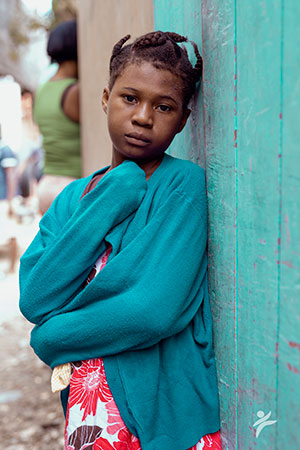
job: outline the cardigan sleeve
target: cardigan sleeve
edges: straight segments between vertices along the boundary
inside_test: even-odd
[[[144,172],[134,163],[126,162],[111,171],[100,181],[96,187],[79,202],[79,198],[74,212],[69,217],[66,212],[70,206],[72,187],[68,186],[66,191],[59,195],[40,223],[40,231],[22,257],[20,264],[20,310],[27,319],[34,323],[41,323],[49,313],[53,312],[69,302],[80,288],[93,262],[105,247],[104,238],[109,230],[121,222],[136,210],[141,202],[145,193],[147,185]]]
[[[206,278],[207,268],[206,250],[207,234],[207,221],[205,179],[203,175],[199,181],[199,189],[195,190],[196,198],[191,198],[179,189],[174,190],[165,202],[152,217],[144,228],[114,258],[110,260],[96,278],[65,307],[61,311],[33,330],[31,344],[40,358],[51,367],[74,360],[109,356],[125,351],[147,348],[170,336],[175,335],[184,329],[195,317],[207,292]]]

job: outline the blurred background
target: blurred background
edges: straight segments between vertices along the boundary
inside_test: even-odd
[[[299,128],[300,106],[300,48],[297,38],[300,32],[300,3],[293,0],[255,0],[244,3],[232,0],[0,0],[0,266],[0,415],[1,449],[28,450],[56,450],[63,447],[63,417],[58,396],[50,391],[50,370],[37,359],[28,345],[31,326],[20,315],[18,308],[18,260],[37,231],[40,218],[37,194],[45,163],[43,139],[32,114],[37,89],[57,72],[57,64],[51,64],[46,49],[49,32],[59,23],[76,18],[78,29],[78,61],[80,92],[80,138],[82,175],[85,176],[110,163],[110,144],[101,105],[101,95],[108,78],[108,64],[113,44],[129,32],[133,38],[154,29],[174,31],[189,37],[197,43],[204,59],[204,73],[200,88],[191,105],[192,113],[185,129],[174,141],[168,151],[172,155],[195,162],[206,169],[209,216],[209,288],[214,321],[214,330],[221,408],[221,433],[224,450],[272,450],[300,448],[299,410],[300,406],[300,140]],[[268,417],[276,422],[262,430],[258,437],[255,424],[259,418],[266,421]]]
[[[51,64],[46,51],[48,32],[59,23],[76,17],[77,9],[75,1],[69,0],[0,0],[0,210],[0,351],[2,362],[0,373],[0,431],[3,438],[0,444],[0,449],[52,449],[63,448],[63,417],[58,396],[50,392],[50,370],[37,360],[29,346],[31,325],[21,318],[18,307],[19,290],[18,285],[18,274],[19,258],[31,241],[38,230],[39,215],[36,193],[37,183],[43,172],[43,152],[42,137],[38,128],[33,119],[33,100],[37,87],[50,78],[57,70],[56,64]],[[27,181],[25,190],[21,180],[31,167]]]

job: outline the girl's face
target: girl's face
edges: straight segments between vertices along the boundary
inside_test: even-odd
[[[108,120],[108,127],[113,146],[113,156],[120,164],[125,158],[143,162],[159,159],[169,146],[175,135],[181,131],[185,125],[190,112],[188,109],[183,110],[183,97],[181,80],[169,71],[156,69],[151,63],[145,62],[139,64],[133,64],[126,66],[123,72],[116,80],[112,89],[105,88],[103,93],[102,104]]]

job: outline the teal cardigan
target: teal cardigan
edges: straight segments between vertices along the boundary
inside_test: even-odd
[[[133,162],[127,161],[106,174],[94,189],[80,200],[83,191],[92,176],[72,182],[55,200],[40,222],[40,230],[20,261],[20,308],[25,317],[35,325],[31,335],[31,345],[40,359],[53,368],[63,363],[103,356],[108,383],[125,424],[133,434],[139,438],[143,450],[185,450],[196,444],[204,434],[216,432],[219,428],[219,409],[215,362],[212,338],[212,323],[207,284],[207,217],[205,173],[198,165],[165,155],[161,164],[147,182],[143,171]],[[106,265],[98,276],[82,291],[81,286],[88,275],[94,262],[104,250],[108,242],[112,245],[112,251]]]

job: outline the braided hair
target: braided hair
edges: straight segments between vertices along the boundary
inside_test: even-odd
[[[197,46],[194,42],[191,42],[196,56],[196,65],[193,67],[189,59],[187,49],[183,46],[177,44],[187,42],[187,38],[176,33],[172,32],[167,32],[158,31],[148,33],[136,39],[132,44],[128,44],[123,47],[124,43],[130,38],[129,34],[122,38],[114,45],[112,54],[110,59],[109,74],[110,74],[109,87],[111,90],[119,75],[129,63],[133,63],[150,62],[156,69],[169,70],[181,80],[183,88],[183,107],[186,108],[195,90],[197,82],[201,79],[202,71],[202,59]]]

